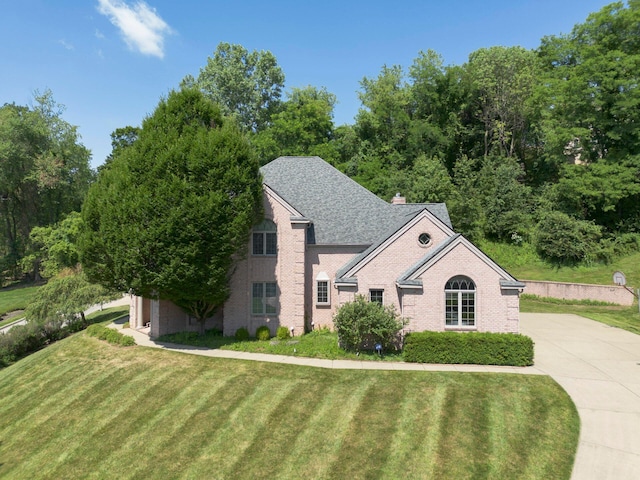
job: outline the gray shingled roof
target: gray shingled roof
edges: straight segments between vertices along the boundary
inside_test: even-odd
[[[393,205],[381,199],[318,157],[281,157],[261,167],[264,182],[312,223],[308,237],[318,244],[371,245],[399,228],[419,212],[426,208],[447,225],[451,225],[445,204],[419,204]]]

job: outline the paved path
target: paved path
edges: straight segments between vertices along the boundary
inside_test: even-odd
[[[324,368],[395,370],[482,372],[533,374],[549,374],[567,391],[577,406],[581,421],[580,439],[572,479],[583,480],[640,480],[640,336],[574,315],[542,314],[522,313],[521,318],[521,332],[533,338],[535,345],[535,367],[505,367],[493,366],[413,364],[398,362],[370,362],[342,360],[327,360],[221,350],[154,342],[144,333],[129,329],[122,332],[134,337],[138,345],[168,349],[185,353],[215,357],[283,363]]]

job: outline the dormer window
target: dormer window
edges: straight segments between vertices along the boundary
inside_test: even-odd
[[[264,221],[254,227],[252,238],[252,254],[256,256],[275,256],[277,253],[277,228],[275,223],[269,219],[265,219]]]

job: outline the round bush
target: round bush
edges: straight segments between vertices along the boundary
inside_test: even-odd
[[[269,329],[267,326],[263,325],[263,326],[258,327],[256,331],[256,337],[258,340],[265,341],[270,339],[271,338],[271,334]]]
[[[385,351],[397,348],[398,335],[406,323],[405,319],[400,318],[393,305],[384,306],[376,302],[369,302],[363,295],[356,295],[355,301],[343,304],[338,310],[333,319],[334,325],[338,335],[340,346],[348,350],[358,351],[362,349],[367,350],[373,350],[375,344],[379,343]]]
[[[280,340],[285,340],[289,338],[290,338],[290,333],[289,329],[285,326],[281,326],[277,328],[276,337]]]
[[[242,328],[237,329],[235,333],[235,339],[238,341],[245,341],[249,339],[250,337],[248,330],[244,327],[240,327]]]

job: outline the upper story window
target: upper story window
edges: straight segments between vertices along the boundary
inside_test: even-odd
[[[476,288],[474,282],[469,278],[465,276],[454,276],[445,284],[445,314],[446,326],[451,327],[460,327],[464,328],[475,327],[476,314],[475,301]]]
[[[277,228],[275,223],[268,219],[265,220],[253,228],[252,243],[252,255],[275,256],[277,253]]]

